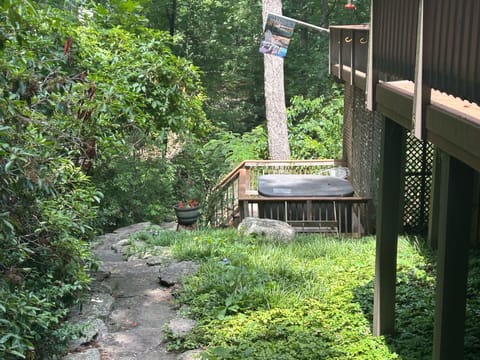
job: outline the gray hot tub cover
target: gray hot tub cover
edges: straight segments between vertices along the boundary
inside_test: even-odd
[[[258,191],[260,195],[271,197],[349,197],[353,195],[354,191],[352,186],[349,181],[338,177],[317,175],[303,175],[274,174],[258,176]]]

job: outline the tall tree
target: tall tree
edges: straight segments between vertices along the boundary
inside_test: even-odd
[[[275,160],[286,160],[290,158],[290,150],[288,138],[287,115],[285,101],[284,76],[284,62],[282,57],[271,55],[264,55],[264,78],[265,100],[267,124],[268,140],[269,158]],[[282,14],[282,0],[262,0],[263,9],[262,7],[263,22],[265,23],[269,12],[280,15]]]

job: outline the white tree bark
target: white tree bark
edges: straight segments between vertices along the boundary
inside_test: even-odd
[[[284,83],[284,61],[282,57],[264,54],[264,82],[266,113],[268,140],[269,158],[275,160],[286,160],[290,159],[290,149],[288,139],[288,133]],[[263,22],[265,25],[268,12],[280,15],[282,14],[282,0],[262,0],[263,18]]]

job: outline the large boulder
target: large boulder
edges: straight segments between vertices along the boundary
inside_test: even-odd
[[[239,232],[246,235],[255,235],[260,236],[264,238],[269,241],[276,242],[281,242],[286,243],[290,242],[294,239],[295,235],[295,230],[288,223],[281,221],[277,220],[256,218],[251,217],[247,217],[239,224],[238,229]]]

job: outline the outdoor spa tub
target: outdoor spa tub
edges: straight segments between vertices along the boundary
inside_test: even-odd
[[[338,177],[318,175],[301,175],[279,174],[263,175],[258,177],[258,193],[263,196],[270,197],[349,197],[353,196],[354,192],[353,188],[349,181]]]

